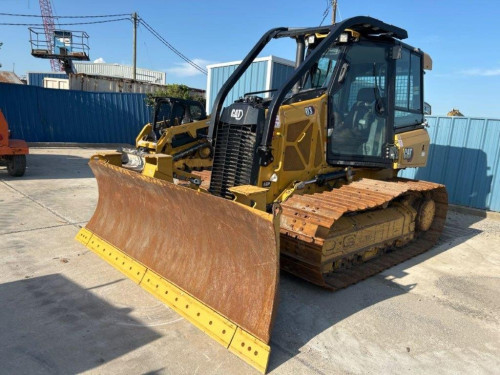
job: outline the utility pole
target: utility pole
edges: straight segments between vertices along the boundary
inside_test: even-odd
[[[336,23],[336,19],[337,5],[337,0],[332,0],[332,25]]]
[[[137,51],[137,29],[138,17],[136,12],[135,11],[132,15],[133,23],[133,65],[132,76],[133,80],[136,80],[136,71]]]

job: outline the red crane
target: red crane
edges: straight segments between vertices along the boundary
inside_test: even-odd
[[[54,33],[55,27],[53,14],[52,9],[51,0],[39,0],[40,7],[44,28],[45,33],[47,41],[47,46],[50,51],[54,51]],[[56,72],[60,71],[64,71],[62,66],[59,60],[55,59],[50,59],[51,70]]]

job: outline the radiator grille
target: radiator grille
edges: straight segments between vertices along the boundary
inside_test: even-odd
[[[221,122],[218,127],[214,155],[210,186],[210,192],[215,195],[226,198],[233,198],[233,195],[226,189],[236,186],[251,184],[251,179],[252,169],[256,139],[255,131],[256,125],[238,125],[223,123]]]

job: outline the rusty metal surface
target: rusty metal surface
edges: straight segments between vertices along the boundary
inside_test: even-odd
[[[427,182],[402,179],[398,179],[391,181],[382,181],[367,179],[363,179],[330,191],[308,195],[295,195],[282,204],[283,212],[281,218],[281,264],[283,269],[311,282],[334,290],[346,287],[394,265],[419,254],[431,248],[438,240],[445,222],[448,203],[446,190],[443,185]],[[306,253],[321,254],[325,241],[330,234],[333,225],[342,215],[370,209],[383,208],[396,198],[413,192],[429,192],[436,205],[436,213],[435,218],[429,230],[417,234],[416,239],[401,249],[386,253],[376,258],[348,269],[337,271],[330,274],[323,274],[321,270],[322,264],[304,260]]]
[[[186,291],[236,324],[268,344],[277,302],[279,271],[279,253],[275,231],[271,215],[255,212],[229,201],[156,179],[145,177],[135,172],[107,164],[101,161],[91,160],[90,165],[97,179],[99,195],[96,211],[86,227],[100,237]]]
[[[23,83],[20,79],[15,73],[7,71],[0,71],[0,82],[4,83],[23,84]]]
[[[200,186],[202,188],[206,190],[208,190],[210,185],[211,171],[207,170],[203,170],[201,171],[193,171],[192,173],[195,175],[199,176],[202,182]]]

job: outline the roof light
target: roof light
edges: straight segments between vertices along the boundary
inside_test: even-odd
[[[347,43],[349,39],[349,37],[348,33],[342,33],[339,37],[339,42],[342,43]]]

